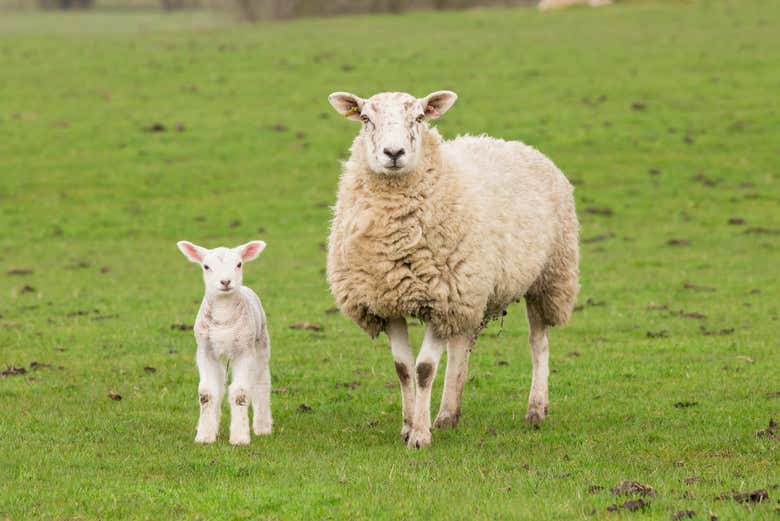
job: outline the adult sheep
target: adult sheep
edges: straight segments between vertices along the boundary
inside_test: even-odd
[[[351,148],[351,156],[343,166],[329,239],[327,280],[341,310],[374,338],[384,330],[389,339],[402,394],[403,424],[401,434],[409,447],[424,447],[431,443],[430,396],[441,354],[447,347],[447,364],[442,401],[435,425],[439,428],[455,427],[459,421],[461,396],[466,379],[470,348],[488,320],[504,315],[507,305],[526,298],[533,368],[526,420],[537,427],[545,418],[548,406],[548,327],[567,323],[578,291],[578,226],[571,184],[551,161],[531,146],[484,136],[463,136],[447,142],[427,122],[444,114],[458,98],[454,92],[440,91],[419,99],[405,93],[381,93],[367,99],[339,91],[330,95],[330,104],[347,119],[363,122]],[[419,318],[426,323],[423,344],[415,362],[408,335],[405,317]]]

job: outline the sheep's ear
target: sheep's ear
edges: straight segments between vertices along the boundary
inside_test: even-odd
[[[202,247],[196,245],[187,241],[178,241],[177,245],[179,249],[191,262],[198,263],[202,263],[203,260],[208,251],[208,250]]]
[[[237,252],[243,261],[247,262],[253,260],[258,257],[261,252],[265,249],[267,243],[257,240],[259,241],[252,241],[245,244],[236,248]]]
[[[336,111],[347,119],[356,120],[360,120],[361,113],[365,100],[353,94],[344,92],[335,92],[329,95],[328,99],[330,103]]]
[[[457,94],[450,91],[437,91],[428,95],[420,100],[424,108],[426,119],[436,119],[438,118],[448,111],[457,99]]]

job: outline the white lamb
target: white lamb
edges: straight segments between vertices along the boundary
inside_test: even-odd
[[[328,280],[340,309],[372,336],[387,333],[401,386],[403,410],[402,436],[410,448],[431,444],[430,395],[441,354],[447,348],[447,364],[442,402],[435,424],[439,428],[455,427],[460,419],[461,394],[466,383],[469,351],[486,321],[502,315],[509,304],[526,298],[533,368],[526,420],[536,427],[546,418],[548,404],[548,327],[567,323],[578,291],[578,226],[571,184],[549,159],[528,145],[482,136],[443,141],[437,130],[426,123],[446,113],[458,97],[450,91],[439,91],[419,99],[405,93],[382,93],[366,99],[344,92],[330,94],[330,104],[346,118],[362,122],[362,129],[354,141],[340,181],[329,241]],[[408,337],[405,317],[416,317],[427,323],[422,347],[415,363]]]
[[[205,294],[194,325],[194,332],[197,343],[197,365],[200,377],[199,389],[200,414],[195,441],[199,443],[213,443],[217,437],[227,375],[226,363],[231,363],[233,380],[229,388],[229,399],[231,411],[230,444],[245,445],[250,443],[248,408],[250,401],[253,408],[253,428],[256,435],[269,435],[272,431],[272,420],[270,402],[271,385],[269,368],[270,344],[265,314],[260,301],[254,291],[243,285],[243,263],[255,259],[265,248],[265,242],[253,241],[232,249],[221,247],[209,250],[185,241],[180,241],[176,245],[189,260],[202,266]]]

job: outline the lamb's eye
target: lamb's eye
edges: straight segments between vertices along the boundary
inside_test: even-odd
[[[210,269],[208,265],[207,265],[205,265],[203,266],[205,271],[211,270]]]
[[[424,114],[420,114],[422,115],[417,116],[416,121],[419,123],[423,121],[424,119]]]
[[[371,121],[370,120],[367,115],[361,115],[360,118],[363,123],[367,123]]]
[[[237,268],[241,268],[242,266],[242,262],[240,262],[237,264]]]

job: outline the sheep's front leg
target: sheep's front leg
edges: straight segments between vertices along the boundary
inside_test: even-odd
[[[386,329],[386,333],[389,339],[396,372],[399,378],[402,401],[402,412],[403,422],[401,432],[401,436],[404,442],[408,442],[410,434],[412,430],[415,398],[414,357],[408,336],[407,322],[404,318],[389,320]]]
[[[437,337],[430,326],[426,330],[421,350],[416,360],[416,376],[417,392],[415,400],[415,411],[413,421],[413,427],[407,445],[411,448],[419,448],[429,446],[432,438],[431,431],[430,408],[431,390],[441,356],[447,343],[445,339]]]
[[[233,362],[233,379],[229,389],[229,399],[231,412],[230,431],[230,444],[235,445],[248,445],[250,441],[249,416],[248,410],[251,398],[250,390],[253,386],[258,374],[257,360],[256,356],[247,354],[237,357]]]
[[[548,343],[547,328],[538,307],[535,303],[527,301],[527,314],[529,326],[529,340],[533,366],[531,390],[530,390],[526,417],[526,421],[537,429],[545,419],[548,411],[548,404],[549,350]]]
[[[461,413],[461,398],[467,376],[469,355],[472,341],[468,336],[457,336],[450,339],[447,348],[447,362],[443,394],[439,412],[433,426],[440,429],[455,428],[459,421]]]
[[[253,412],[253,430],[256,435],[270,435],[272,432],[271,393],[271,378],[269,365],[270,355],[270,347],[267,332],[265,332],[262,338],[258,341],[256,346],[258,351],[257,367],[258,379],[252,390],[251,397]]]
[[[195,441],[197,443],[212,443],[216,440],[219,429],[221,410],[221,405],[224,394],[226,379],[226,370],[224,365],[212,355],[205,344],[199,343],[196,359],[200,377],[200,382],[198,387],[200,407],[200,414]]]

